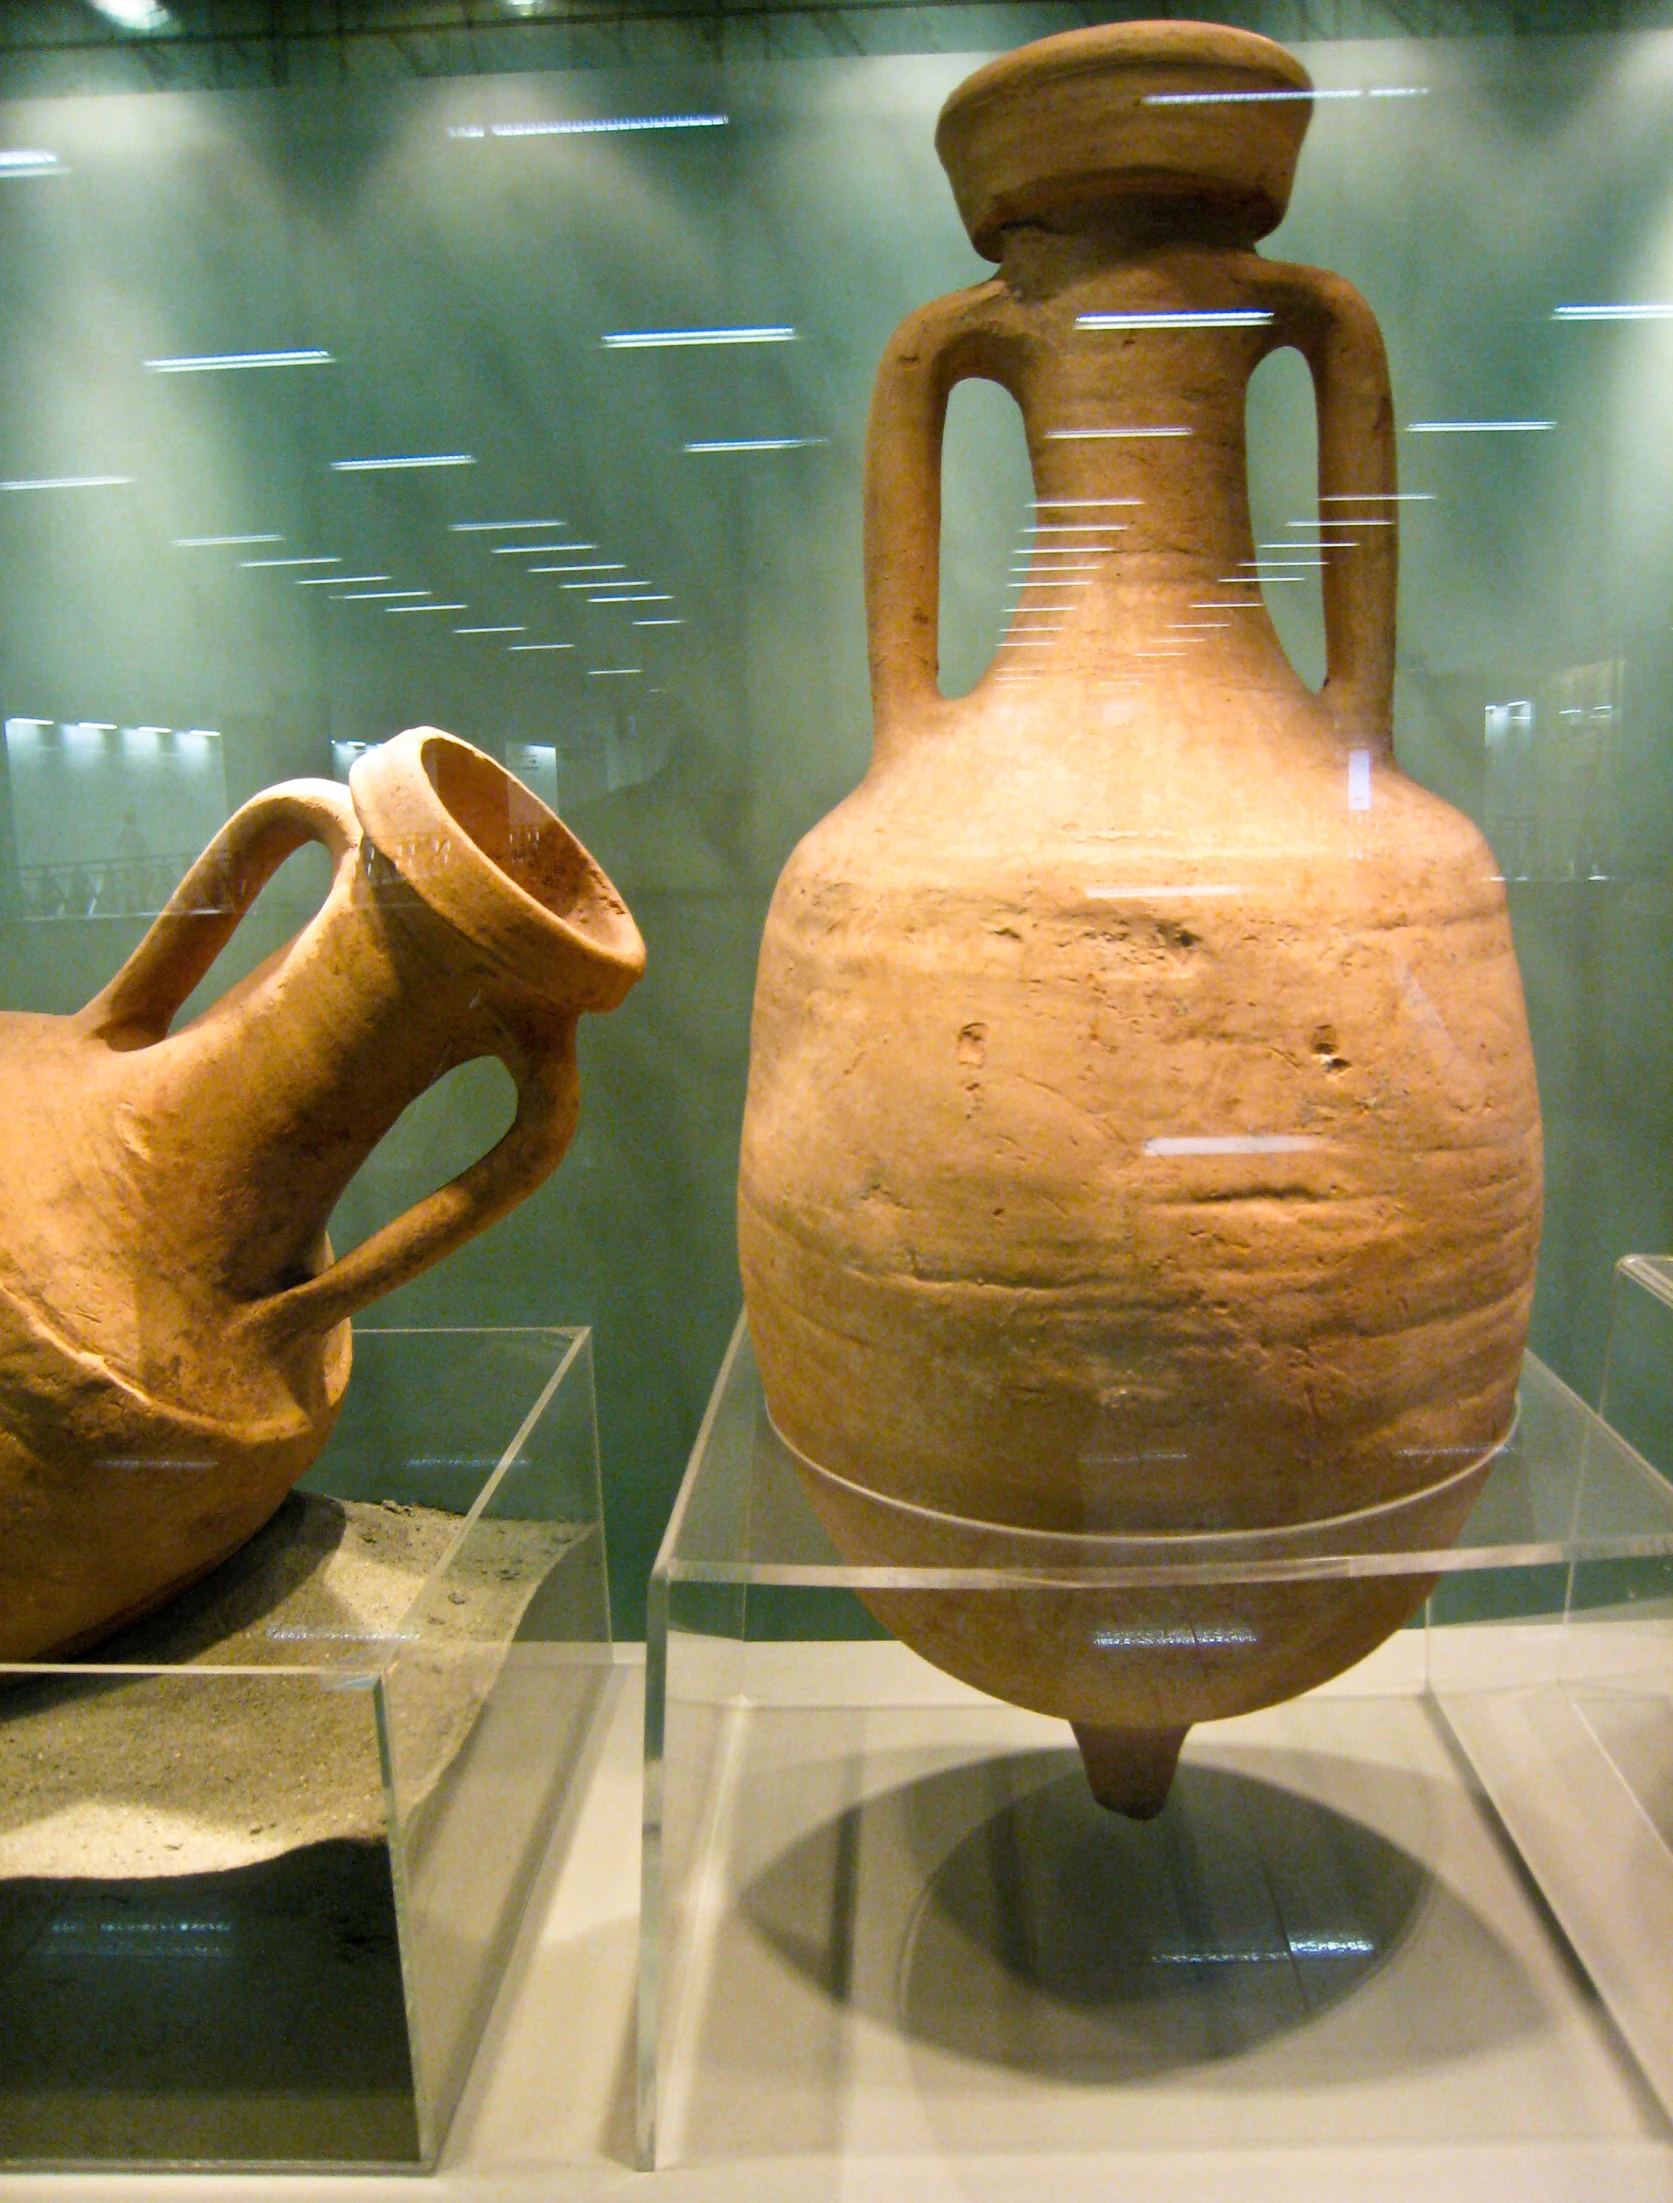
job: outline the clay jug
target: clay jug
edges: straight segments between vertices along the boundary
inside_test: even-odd
[[[156,1606],[225,1556],[267,1519],[328,1438],[350,1373],[350,1314],[412,1278],[535,1190],[562,1157],[577,1119],[577,1016],[618,1004],[644,968],[639,932],[609,881],[556,817],[483,753],[434,729],[416,729],[358,758],[348,785],[299,780],[260,794],[229,819],[110,986],[73,1017],[0,1016],[0,1217],[0,1659],[73,1651]],[[457,1063],[485,1055],[503,1060],[518,1090],[514,1122],[490,1153],[335,1261],[324,1234],[334,1205],[364,1158],[418,1094]],[[325,844],[334,870],[322,908],[288,944],[177,1033],[171,1021],[282,859],[310,840]]]
[[[1308,1555],[1433,1550],[1455,1536],[1511,1419],[1537,1252],[1541,1172],[1537,1093],[1501,878],[1477,830],[1400,771],[1390,747],[1398,503],[1390,384],[1374,315],[1342,277],[1256,253],[1284,211],[1311,101],[1306,72],[1264,38],[1211,25],[1120,23],[1041,40],[976,72],[946,102],[936,141],[969,234],[998,276],[911,314],[886,349],[870,418],[864,512],[875,748],[865,781],[795,849],[774,893],[760,958],[739,1192],[744,1291],[770,1410],[839,1549],[857,1563],[1034,1570],[1035,1592],[868,1593],[878,1613],[929,1658],[999,1696],[1074,1721],[1097,1794],[1138,1814],[1160,1806],[1185,1727],[1299,1692],[1365,1653],[1422,1599],[1425,1580],[1396,1571],[1349,1582],[1269,1580]],[[1035,488],[1028,563],[1004,643],[974,691],[950,701],[936,675],[940,444],[949,389],[971,375],[1001,383],[1023,412]],[[1258,362],[1282,345],[1300,350],[1315,382],[1327,678],[1314,694],[1288,662],[1265,609],[1245,483],[1245,388]],[[1074,1590],[1087,1568],[1151,1569],[1153,1589]],[[1195,1555],[1214,1581],[1177,1581]]]

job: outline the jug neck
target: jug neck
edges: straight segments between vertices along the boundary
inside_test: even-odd
[[[1020,662],[1048,659],[1056,635],[1082,665],[1141,654],[1158,668],[1213,659],[1235,631],[1238,658],[1258,678],[1290,679],[1265,609],[1251,525],[1247,481],[1245,407],[1248,379],[1271,343],[1261,263],[1234,217],[1214,202],[1132,198],[1056,226],[1018,224],[1006,233],[1001,278],[1021,323],[1036,340],[1024,348],[1015,393],[1025,415],[1035,488],[1016,621],[1039,632],[1011,639]]]

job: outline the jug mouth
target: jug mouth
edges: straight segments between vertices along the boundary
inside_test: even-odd
[[[978,70],[955,89],[942,108],[935,141],[971,241],[985,258],[1000,260],[1005,229],[1020,222],[1070,222],[1093,207],[1138,199],[1215,203],[1228,226],[1251,243],[1277,226],[1287,209],[1297,157],[1312,111],[1312,80],[1298,60],[1270,39],[1224,25],[1170,21],[1113,23],[1067,32],[1030,43]]]
[[[644,971],[645,946],[626,905],[600,866],[553,812],[492,757],[442,730],[421,726],[361,754],[351,769],[349,787],[365,835],[419,897],[519,985],[561,1007],[594,1010],[615,1007]]]

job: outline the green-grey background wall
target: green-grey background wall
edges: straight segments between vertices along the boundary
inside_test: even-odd
[[[871,371],[892,326],[915,302],[980,277],[930,145],[937,106],[982,52],[1093,12],[1011,7],[849,11],[546,26],[546,46],[430,33],[421,76],[369,41],[56,46],[0,18],[0,85],[19,93],[0,112],[0,148],[54,156],[0,175],[0,481],[122,476],[100,488],[0,490],[0,705],[6,717],[0,988],[8,1006],[69,1010],[102,982],[142,929],[134,916],[45,917],[75,868],[196,833],[200,802],[142,729],[215,730],[225,806],[280,777],[343,771],[351,747],[429,721],[528,769],[618,881],[648,939],[650,975],[620,1013],[583,1028],[583,1127],[558,1178],[510,1222],[387,1305],[391,1318],[595,1324],[618,1629],[641,1627],[644,1578],[738,1302],[732,1202],[755,948],[771,882],[798,834],[859,777],[869,737],[859,579],[859,467]],[[1486,824],[1510,880],[1548,1128],[1548,1217],[1534,1344],[1584,1392],[1596,1392],[1614,1256],[1673,1242],[1673,317],[1554,319],[1561,305],[1673,305],[1673,33],[1642,27],[1597,35],[1311,38],[1300,50],[1333,98],[1320,103],[1277,252],[1342,269],[1377,306],[1392,353],[1406,505],[1397,744],[1407,766]],[[949,686],[974,680],[995,640],[1027,482],[1009,400],[964,389],[949,430],[943,643]],[[490,1142],[508,1110],[501,1074],[470,1067],[412,1111],[353,1188],[333,1229],[350,1242]],[[1293,359],[1263,369],[1250,403],[1259,536],[1310,514],[1311,399]],[[302,919],[322,874],[301,857],[269,889],[215,982],[250,964]],[[655,602],[605,607],[510,545],[573,542]],[[330,364],[232,373],[158,374],[153,358],[294,347],[325,349]],[[790,327],[793,340],[732,346],[606,347],[612,332]],[[1278,33],[1391,28],[1373,9],[1227,11]],[[1313,591],[1275,590],[1280,626],[1304,670],[1320,659]],[[311,582],[334,571],[451,607],[428,615]],[[469,454],[470,465],[342,473],[337,458]],[[685,117],[688,127],[551,132],[528,125]],[[1549,426],[1436,432],[1409,423],[1498,420]],[[340,560],[336,569],[244,565],[265,557]],[[688,444],[755,440],[779,450],[689,452]],[[261,547],[183,539],[279,536]]]

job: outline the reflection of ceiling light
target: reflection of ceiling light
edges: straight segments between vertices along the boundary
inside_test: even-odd
[[[826,444],[828,439],[821,437],[785,437],[781,438],[720,439],[686,441],[683,448],[689,454],[747,453],[772,452],[810,448]]]
[[[11,479],[0,481],[0,492],[22,492],[81,489],[129,485],[133,480],[132,476],[96,475],[81,477]]]
[[[173,19],[168,9],[156,0],[92,0],[93,7],[110,22],[125,30],[146,33],[155,33],[172,27]]]
[[[468,124],[446,126],[449,138],[481,139],[487,136],[502,139],[725,127],[729,121],[728,115],[696,113],[498,123],[488,126]]]
[[[1615,303],[1610,304],[1560,305],[1553,310],[1552,319],[1556,321],[1594,321],[1605,322],[1662,320],[1673,319],[1673,305],[1657,303]]]
[[[475,533],[509,531],[533,531],[564,527],[568,524],[562,519],[547,518],[522,521],[466,521],[449,523],[449,532]]]
[[[1218,309],[1196,311],[1102,312],[1083,313],[1076,316],[1076,327],[1093,331],[1128,331],[1174,329],[1227,329],[1268,325],[1275,319],[1272,311],[1263,309]]]
[[[0,149],[0,176],[40,174],[50,173],[59,167],[57,155],[49,151],[33,149]]]
[[[143,362],[147,369],[158,373],[189,373],[335,363],[330,352],[319,348],[153,358]]]
[[[174,539],[174,546],[184,548],[225,547],[278,543],[284,540],[282,534],[268,532],[243,534],[215,535]]]
[[[463,466],[475,464],[474,455],[457,453],[345,459],[330,462],[332,471],[351,472]]]
[[[616,332],[603,335],[600,341],[605,348],[620,349],[746,345],[789,342],[795,340],[796,330],[789,325],[769,325],[676,330]]]
[[[1410,433],[1459,433],[1540,432],[1553,430],[1557,424],[1549,419],[1465,419],[1449,420],[1414,421],[1407,424]]]

